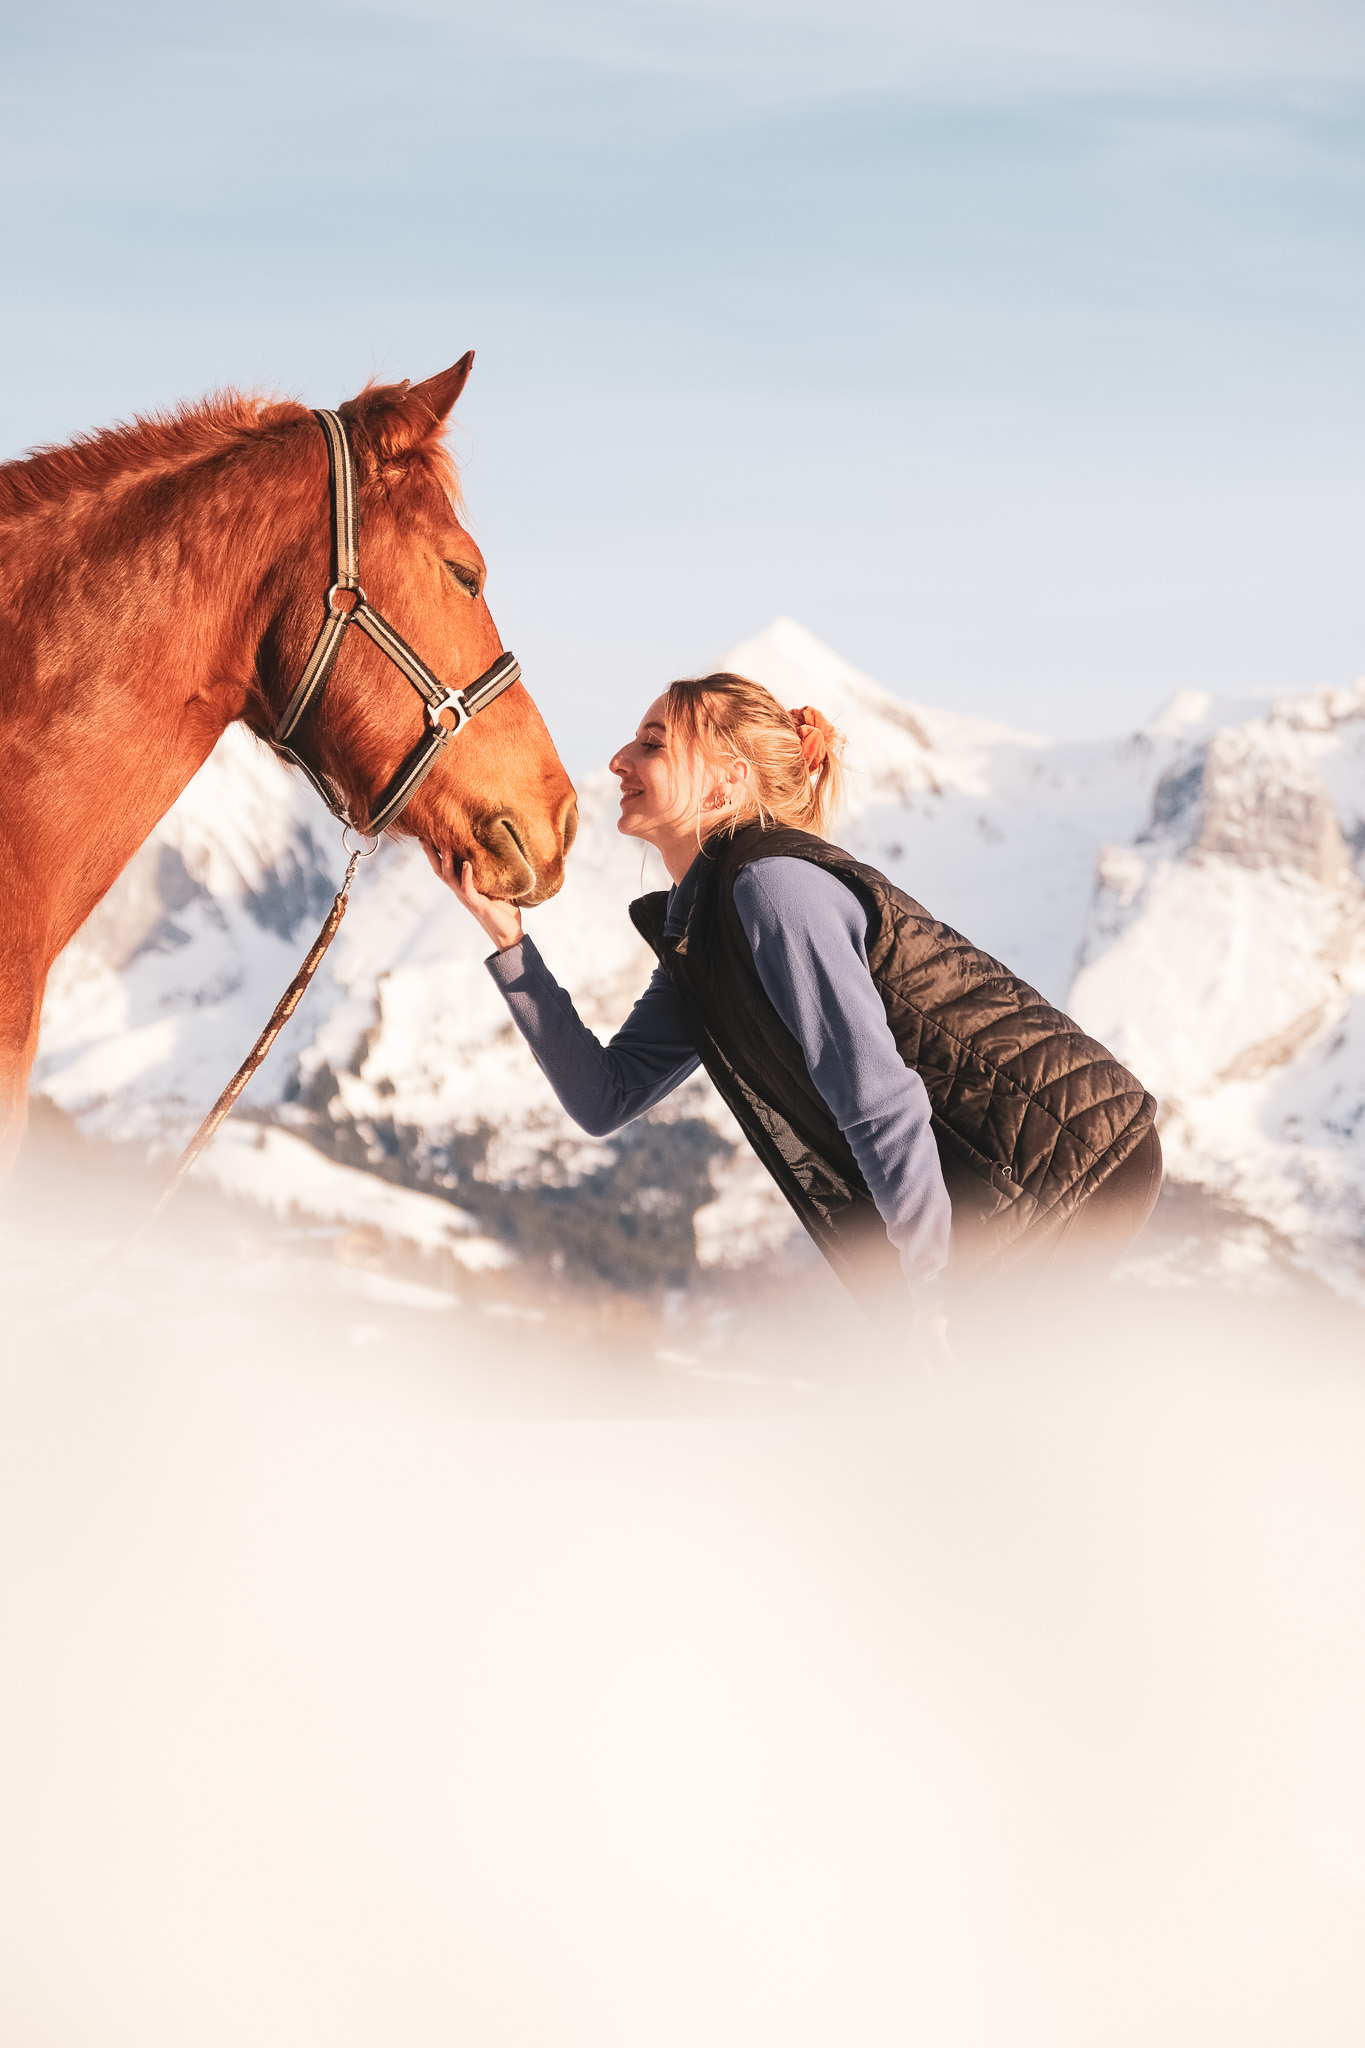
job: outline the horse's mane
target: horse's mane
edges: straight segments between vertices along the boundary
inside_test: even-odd
[[[0,465],[0,518],[33,511],[79,493],[100,491],[119,479],[188,466],[313,417],[305,405],[275,395],[225,389],[193,402],[78,435],[65,444],[41,445],[19,459]],[[432,431],[413,452],[434,466],[442,486],[457,507],[460,501],[457,472],[442,439],[442,425],[434,421]],[[371,384],[343,411],[362,426],[401,400],[408,386]]]

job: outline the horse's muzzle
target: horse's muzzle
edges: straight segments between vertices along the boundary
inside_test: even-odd
[[[476,885],[482,893],[531,907],[553,897],[562,885],[565,859],[577,831],[577,803],[570,799],[556,829],[547,830],[543,824],[537,832],[519,813],[506,810],[480,824],[474,832],[484,859],[476,863]]]

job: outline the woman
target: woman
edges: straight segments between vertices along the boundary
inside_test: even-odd
[[[1111,1265],[1150,1213],[1162,1175],[1153,1099],[1109,1054],[1016,977],[822,835],[839,793],[841,738],[812,706],[788,712],[762,685],[725,673],[672,684],[647,710],[635,737],[609,763],[621,786],[619,830],[658,849],[674,887],[633,903],[630,915],[661,963],[623,1028],[605,1047],[581,1021],[522,928],[518,906],[478,895],[469,862],[456,877],[450,854],[434,866],[497,947],[487,966],[566,1112],[593,1136],[605,1136],[654,1105],[702,1063],[821,1251],[876,1320],[905,1323],[906,1292],[937,1321],[947,1272],[979,1294]]]

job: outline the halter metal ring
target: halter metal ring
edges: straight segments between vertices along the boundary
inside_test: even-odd
[[[434,729],[438,729],[453,738],[469,721],[471,715],[464,701],[463,692],[446,687],[440,700],[426,703],[427,718]],[[448,711],[454,712],[454,722],[448,725],[444,723],[443,714]]]
[[[353,617],[356,610],[367,603],[366,595],[361,585],[345,585],[335,582],[327,591],[325,600],[328,611],[339,617]],[[354,600],[353,604],[348,608],[339,607],[336,603],[337,595],[343,591],[352,596]]]
[[[354,852],[362,858],[370,857],[376,852],[380,843],[380,836],[369,833],[347,822],[343,830],[343,850],[348,853]],[[348,841],[352,836],[356,841],[354,848],[349,845]],[[362,844],[366,840],[370,841],[369,845]]]

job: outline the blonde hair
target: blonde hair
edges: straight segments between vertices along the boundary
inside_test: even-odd
[[[845,738],[812,706],[788,711],[766,687],[730,672],[672,682],[665,695],[665,723],[669,741],[696,748],[711,767],[738,760],[749,765],[751,799],[722,829],[732,831],[753,817],[822,835],[839,807],[843,792],[842,756]]]

